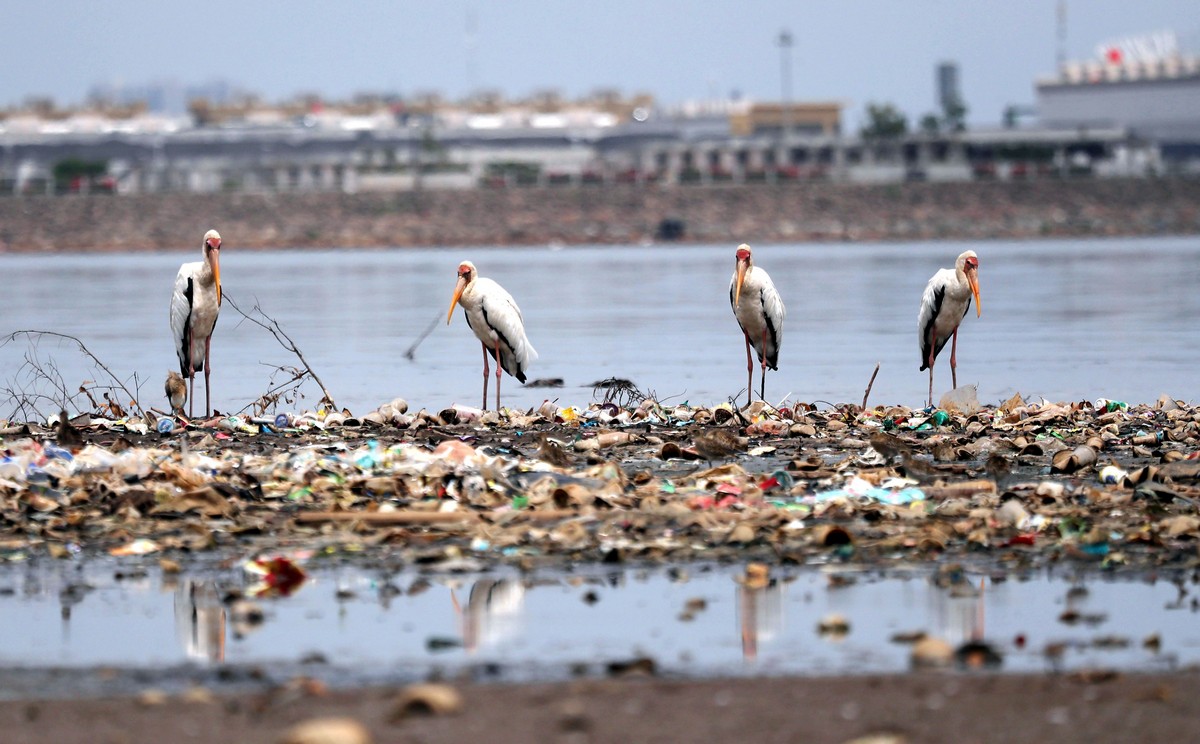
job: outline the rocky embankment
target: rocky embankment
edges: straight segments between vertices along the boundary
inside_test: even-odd
[[[705,243],[1032,238],[1200,233],[1200,180],[1101,180],[860,185],[819,183],[683,186],[633,184],[385,193],[79,195],[0,198],[0,250],[18,252],[69,250],[99,251],[190,247],[209,226],[219,228],[230,247],[247,248],[425,246],[429,245],[622,244],[662,240],[664,220],[681,226],[680,242]]]

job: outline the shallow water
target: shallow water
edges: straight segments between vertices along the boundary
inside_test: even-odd
[[[539,357],[530,378],[564,378],[564,390],[524,388],[506,376],[503,385],[504,404],[525,407],[551,397],[570,404],[587,403],[593,381],[616,375],[671,400],[713,404],[745,389],[744,346],[726,299],[733,262],[733,246],[423,249],[380,251],[245,252],[231,239],[222,255],[225,290],[247,311],[257,302],[291,335],[342,406],[360,414],[398,395],[435,411],[453,402],[477,404],[481,396],[482,353],[459,312],[448,328],[444,321],[459,259],[469,258],[516,296]],[[872,403],[923,404],[928,378],[919,369],[915,316],[927,278],[968,247],[979,252],[983,316],[968,315],[959,338],[960,384],[978,384],[982,402],[999,402],[1016,392],[1058,400],[1106,398],[1143,402],[1165,393],[1195,401],[1200,349],[1196,320],[1200,315],[1200,253],[1197,238],[1135,238],[1107,240],[913,244],[806,244],[757,247],[756,262],[771,273],[789,309],[778,372],[768,373],[768,399],[860,401],[874,364],[883,364],[871,396]],[[0,256],[0,333],[32,328],[74,334],[123,378],[138,372],[143,404],[163,407],[162,379],[176,363],[166,316],[177,266],[192,254],[140,253],[123,255]],[[240,320],[227,305],[213,340],[214,405],[236,411],[266,389],[272,365],[296,363],[265,331]],[[68,391],[99,375],[75,350],[46,338],[32,354],[43,364],[52,360]],[[31,346],[23,340],[0,348],[0,387],[27,393],[42,389],[20,367]],[[936,391],[951,387],[947,354],[937,365]],[[409,362],[403,354],[432,321],[436,327]],[[0,417],[12,413],[12,400],[0,390]],[[57,412],[53,402],[41,401],[43,414]]]
[[[484,667],[497,679],[556,679],[581,671],[603,673],[605,664],[648,655],[666,675],[829,674],[906,671],[911,647],[892,638],[895,634],[923,631],[957,646],[976,639],[987,643],[1001,655],[1004,671],[1093,668],[1167,670],[1200,662],[1200,629],[1193,600],[1194,583],[1039,570],[1013,575],[965,573],[957,583],[939,586],[928,572],[855,573],[836,568],[775,569],[768,587],[748,590],[740,581],[740,568],[692,566],[674,569],[589,569],[579,572],[452,574],[387,573],[348,566],[316,568],[293,595],[255,600],[266,616],[260,626],[241,626],[221,600],[232,588],[253,593],[253,578],[238,567],[164,575],[149,561],[144,571],[103,559],[76,565],[66,560],[0,568],[0,613],[6,620],[0,663],[8,669],[118,667],[153,671],[187,664],[197,669],[254,665],[270,672],[308,663],[310,672],[344,683],[409,679]],[[849,621],[849,632],[840,636],[818,633],[820,621],[835,613]],[[1050,644],[1062,644],[1062,656],[1050,659],[1044,652]],[[1062,619],[1068,608],[1084,620],[1069,624]],[[1142,645],[1153,634],[1162,640],[1158,650]],[[684,609],[697,599],[704,603],[687,618]],[[0,682],[0,697],[15,691]]]

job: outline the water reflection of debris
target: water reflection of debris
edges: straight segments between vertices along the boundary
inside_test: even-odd
[[[214,581],[199,581],[184,578],[177,586],[174,597],[174,609],[177,637],[189,658],[209,662],[223,661],[225,657],[226,627],[226,611]]]
[[[466,607],[461,606],[455,593],[451,591],[452,602],[459,619],[464,648],[470,653],[516,636],[520,630],[526,590],[522,581],[507,579],[482,579],[473,583],[469,591]]]
[[[741,639],[743,660],[752,662],[757,658],[759,641],[769,642],[779,635],[784,625],[783,603],[784,605],[783,583],[773,577],[762,586],[745,582],[737,584],[736,595],[738,610],[738,620]]]

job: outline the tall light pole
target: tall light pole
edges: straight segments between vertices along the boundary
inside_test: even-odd
[[[785,28],[778,34],[777,41],[781,54],[781,90],[782,94],[781,115],[781,138],[786,142],[790,134],[791,126],[791,112],[790,108],[791,90],[791,49],[793,42],[793,38],[789,30]]]

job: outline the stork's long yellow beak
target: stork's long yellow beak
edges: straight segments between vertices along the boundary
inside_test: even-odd
[[[975,301],[977,312],[977,317],[981,317],[981,310],[980,293],[976,271],[972,270],[965,273]]]
[[[222,293],[220,277],[219,260],[219,252],[215,252],[211,254],[211,262],[216,290],[218,305],[220,308],[222,297]]]
[[[467,284],[466,278],[460,276],[457,282],[450,305],[447,316],[447,325],[451,322],[454,310]]]
[[[737,261],[734,305],[737,307],[740,301],[740,291],[742,287],[747,269],[747,264],[742,261]]]

